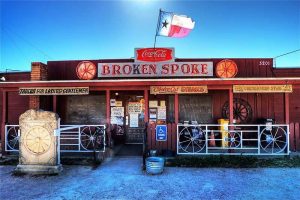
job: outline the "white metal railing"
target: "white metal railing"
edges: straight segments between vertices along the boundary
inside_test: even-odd
[[[105,125],[60,125],[60,128],[56,130],[56,134],[59,138],[58,142],[59,144],[59,151],[62,152],[104,152],[106,144],[105,137]],[[5,151],[19,151],[19,125],[5,125]]]
[[[216,154],[243,155],[289,155],[289,126],[285,124],[263,125],[231,125],[209,124],[201,124],[197,125],[185,124],[177,124],[177,154],[195,155]]]

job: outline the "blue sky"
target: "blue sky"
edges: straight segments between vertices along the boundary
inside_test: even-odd
[[[160,9],[190,16],[196,21],[195,27],[189,36],[181,39],[177,38],[157,37],[157,46],[175,48],[175,56],[179,58],[247,58],[274,57],[293,50],[300,49],[300,1],[277,0],[255,1],[251,0],[245,1],[221,1],[163,0],[157,1],[151,0],[74,1],[1,1],[0,5],[1,13],[1,47],[0,72],[6,69],[25,70],[30,70],[30,63],[34,61],[46,62],[50,60],[77,60],[119,58],[129,58],[134,56],[134,47],[153,47],[158,15]],[[278,58],[276,63],[278,67],[300,66],[300,51],[292,54]]]

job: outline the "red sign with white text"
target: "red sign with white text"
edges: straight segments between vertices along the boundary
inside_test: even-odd
[[[135,51],[135,62],[161,62],[170,61],[174,61],[174,48],[136,48]]]

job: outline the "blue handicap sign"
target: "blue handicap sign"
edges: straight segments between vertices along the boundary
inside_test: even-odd
[[[167,139],[167,126],[165,125],[157,125],[156,128],[156,141],[166,141]]]

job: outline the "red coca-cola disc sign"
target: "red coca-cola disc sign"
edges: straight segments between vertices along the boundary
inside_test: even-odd
[[[174,61],[174,49],[172,48],[136,48],[135,51],[135,62],[141,62],[139,61],[148,62],[157,62],[170,61]]]

